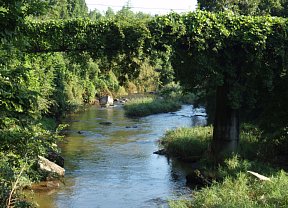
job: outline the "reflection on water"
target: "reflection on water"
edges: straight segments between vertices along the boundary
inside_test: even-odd
[[[131,119],[125,117],[122,107],[107,108],[99,108],[95,106],[90,107],[84,112],[72,116],[72,121],[68,131],[69,132],[62,147],[62,153],[65,159],[66,174],[64,183],[59,189],[54,192],[41,192],[35,193],[35,199],[41,208],[86,207],[120,208],[151,207],[166,207],[167,199],[172,199],[192,192],[185,185],[185,172],[189,171],[189,167],[176,161],[168,160],[166,157],[153,154],[158,148],[157,142],[166,130],[184,126],[202,125],[205,124],[205,117],[201,116],[192,116],[196,114],[206,113],[201,109],[192,110],[191,106],[186,105],[179,111],[175,113],[171,113],[154,115],[139,119]],[[101,122],[111,122],[111,125],[102,125]]]

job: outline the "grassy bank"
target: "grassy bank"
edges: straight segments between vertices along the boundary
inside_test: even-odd
[[[207,207],[288,207],[288,175],[274,164],[272,168],[267,161],[271,162],[275,152],[271,152],[273,145],[264,140],[259,130],[252,126],[246,125],[241,127],[240,143],[237,155],[225,160],[223,163],[215,165],[210,163],[205,156],[206,151],[212,138],[212,127],[204,127],[184,128],[168,131],[161,140],[161,143],[165,149],[168,155],[184,159],[195,159],[195,157],[202,158],[198,163],[199,167],[195,172],[201,173],[201,177],[205,177],[205,180],[209,182],[204,187],[193,192],[191,199],[179,200],[170,202],[170,207],[174,208]],[[271,180],[263,181],[246,171],[252,171],[270,178]],[[270,154],[266,153],[270,150]],[[266,154],[266,158],[262,157]]]
[[[145,97],[143,98],[135,98],[128,102],[124,105],[125,113],[127,116],[136,117],[145,116],[153,114],[171,112],[176,111],[180,109],[181,105],[178,101],[170,99],[161,99],[150,97]]]
[[[170,207],[175,208],[182,208],[223,207],[232,208],[245,207],[249,208],[264,207],[288,207],[288,178],[287,173],[269,167],[268,165],[250,161],[239,159],[239,157],[234,157],[225,161],[225,163],[218,167],[215,171],[221,178],[212,182],[212,185],[203,188],[193,192],[191,200],[187,200],[170,201]],[[252,170],[262,174],[270,178],[266,181],[262,180],[247,172]]]
[[[180,128],[173,130],[167,131],[161,140],[161,143],[169,155],[180,158],[187,158],[195,156],[202,156],[202,152],[203,153],[208,150],[211,139],[212,141],[213,128],[214,127],[210,126],[205,127]],[[256,158],[264,160],[269,159],[276,156],[277,153],[275,149],[276,147],[274,143],[269,143],[266,139],[262,137],[262,133],[258,128],[246,124],[241,127],[240,138],[240,143],[237,152],[242,157],[246,159],[254,159]],[[268,154],[271,158],[267,158]],[[273,148],[273,154],[271,151]],[[273,162],[272,160],[269,162]]]

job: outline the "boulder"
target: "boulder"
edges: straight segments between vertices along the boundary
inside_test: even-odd
[[[65,174],[65,169],[56,164],[57,163],[52,162],[49,160],[41,156],[38,156],[39,160],[38,162],[39,166],[42,171],[45,171],[49,173],[56,174],[59,176],[64,176]]]
[[[113,97],[109,96],[104,96],[100,98],[99,101],[100,105],[103,107],[113,105]]]

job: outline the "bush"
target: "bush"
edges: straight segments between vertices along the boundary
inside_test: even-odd
[[[133,82],[129,81],[128,82],[126,85],[126,91],[130,94],[137,93],[138,92],[137,87]]]
[[[115,95],[118,96],[124,96],[128,95],[128,94],[123,86],[120,86],[118,90]]]
[[[166,99],[174,99],[186,104],[193,104],[195,101],[197,97],[194,93],[188,92],[184,92],[182,87],[181,87],[179,83],[171,82],[164,86],[163,86],[159,92],[160,96],[161,96]]]
[[[179,102],[171,100],[167,100],[157,99],[150,97],[147,97],[143,98],[136,98],[130,101],[124,105],[125,113],[128,116],[145,116],[153,114],[170,112],[178,110],[181,106]]]
[[[12,153],[11,152],[6,154],[0,152],[0,207],[20,207],[24,208],[33,207],[32,203],[27,202],[25,198],[20,191],[24,186],[30,185],[30,181],[29,177],[26,173],[29,168],[29,164],[25,159],[19,158],[19,156]],[[17,161],[17,164],[14,162]]]
[[[182,88],[179,83],[172,82],[170,83],[166,84],[168,85],[163,86],[159,93],[160,93],[160,95],[166,98],[177,98],[181,97],[183,89]]]
[[[155,91],[158,89],[159,83],[159,72],[156,71],[153,66],[152,67],[146,59],[141,65],[139,75],[135,80],[134,82],[137,87],[138,91],[139,92],[141,93]]]

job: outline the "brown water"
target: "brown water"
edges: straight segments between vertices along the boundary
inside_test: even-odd
[[[72,121],[69,128],[68,133],[62,148],[62,153],[65,159],[65,164],[66,174],[64,183],[58,189],[51,191],[36,192],[34,197],[41,208],[95,208],[99,207],[108,208],[134,208],[167,207],[167,200],[189,195],[191,191],[185,184],[185,175],[190,168],[189,164],[184,164],[152,153],[158,149],[157,142],[166,130],[182,126],[187,126],[200,125],[205,123],[205,117],[193,117],[194,112],[198,115],[204,109],[192,109],[192,106],[184,105],[181,110],[175,113],[171,113],[154,115],[139,119],[133,119],[125,117],[123,109],[120,105],[112,108],[100,108],[96,106],[89,107],[86,111],[72,116]],[[100,122],[111,122],[111,125],[101,125]]]

